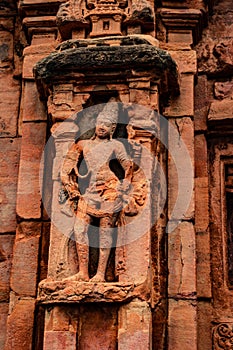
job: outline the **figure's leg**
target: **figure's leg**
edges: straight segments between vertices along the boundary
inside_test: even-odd
[[[100,219],[99,240],[100,245],[99,252],[99,258],[97,272],[95,276],[91,279],[91,281],[96,282],[103,282],[105,281],[105,277],[106,269],[110,253],[111,250],[113,237],[112,236],[112,229],[115,225],[116,219],[115,215],[110,217],[105,217]]]
[[[78,211],[74,226],[74,235],[76,243],[76,248],[78,257],[79,265],[79,272],[76,274],[70,277],[66,278],[66,280],[85,281],[89,281],[88,265],[89,263],[89,248],[88,231],[88,227],[90,223],[91,219],[91,217],[87,214],[86,214],[79,212]]]

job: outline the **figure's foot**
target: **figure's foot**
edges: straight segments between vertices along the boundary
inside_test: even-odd
[[[89,281],[89,277],[88,274],[86,274],[80,271],[81,272],[79,272],[76,274],[72,276],[65,278],[64,281],[82,281],[87,282]]]
[[[90,282],[105,282],[105,278],[104,275],[98,273],[90,279]]]

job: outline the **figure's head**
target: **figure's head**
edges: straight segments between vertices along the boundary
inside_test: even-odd
[[[111,138],[116,128],[116,124],[114,124],[108,121],[98,120],[97,120],[96,124],[96,128],[95,133],[98,138],[102,139]]]
[[[99,114],[96,120],[96,130],[95,132],[96,136],[102,139],[109,138],[111,138],[115,130],[117,125],[118,115],[118,107],[117,103],[107,103],[103,109]]]

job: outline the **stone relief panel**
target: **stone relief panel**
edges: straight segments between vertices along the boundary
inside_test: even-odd
[[[63,152],[63,159],[59,166],[54,165],[54,179],[58,177],[56,173],[60,171],[60,180],[55,182],[53,211],[60,217],[63,222],[69,223],[70,233],[59,235],[60,238],[51,238],[52,246],[50,257],[52,278],[40,283],[40,301],[47,302],[52,300],[83,301],[94,300],[105,301],[126,301],[138,295],[145,299],[147,294],[145,286],[141,282],[147,280],[149,257],[149,240],[151,224],[150,190],[158,149],[158,141],[156,137],[157,124],[156,113],[142,106],[136,107],[131,103],[110,102],[105,105],[96,105],[77,113],[77,125],[75,141],[69,143],[67,151]],[[64,140],[67,144],[67,139],[59,141],[55,146],[58,157]],[[133,246],[138,245],[141,256],[137,256],[131,251]],[[134,262],[143,258],[147,263],[137,268]],[[115,285],[110,290],[106,284],[110,282]],[[103,286],[101,290],[97,287],[96,282],[100,282]],[[59,297],[55,290],[60,290]],[[139,281],[134,285],[134,279]],[[142,241],[141,246],[137,241]],[[134,271],[131,276],[130,270]]]
[[[118,116],[118,105],[107,104],[104,108],[97,116],[94,135],[89,139],[83,139],[73,144],[68,152],[61,171],[61,179],[63,186],[60,198],[62,203],[66,197],[71,207],[74,211],[76,216],[74,226],[74,235],[79,264],[79,273],[67,278],[73,280],[89,281],[88,262],[89,253],[88,228],[91,222],[95,219],[99,219],[99,254],[97,274],[90,280],[94,282],[104,282],[106,269],[113,241],[113,229],[117,226],[124,226],[124,218],[123,214],[131,216],[137,215],[138,211],[138,206],[143,206],[146,196],[146,182],[144,177],[134,184],[134,189],[130,191],[134,170],[132,161],[127,154],[126,149],[123,143],[112,137],[117,126]],[[140,145],[134,147],[134,152],[138,158],[140,155]],[[136,170],[140,169],[135,163]],[[115,160],[119,164],[114,164]]]
[[[134,140],[135,136],[142,138],[145,132],[136,130],[132,125],[121,124],[121,130],[118,123],[118,104],[109,103],[99,112],[94,125],[92,120],[90,124],[92,128],[80,136],[79,141],[72,144],[65,158],[61,171],[62,188],[60,195],[61,210],[67,215],[75,215],[75,221],[73,231],[76,242],[76,248],[79,264],[79,273],[67,278],[73,280],[89,281],[88,263],[90,252],[89,246],[93,245],[99,249],[97,275],[92,277],[91,281],[104,282],[107,265],[112,246],[118,244],[113,240],[117,238],[116,228],[124,231],[125,216],[131,217],[136,216],[144,205],[148,194],[147,180],[140,166],[140,160],[142,152],[142,145]],[[95,228],[91,224],[93,232],[88,234],[88,228],[93,221],[95,226],[99,227],[99,242],[94,242],[92,237],[96,235]],[[130,141],[118,137],[128,130]],[[116,270],[123,269],[117,262]],[[80,121],[80,128],[84,130],[84,126]]]
[[[222,1],[215,5],[214,13],[209,22],[208,27],[203,33],[202,39],[196,47],[198,56],[198,68],[199,72],[203,72],[204,74],[216,76],[217,75],[221,76],[222,79],[224,75],[227,79],[230,76],[227,74],[232,74],[233,68],[233,37],[232,33],[233,25],[232,27],[233,19],[233,13],[232,9],[231,2],[227,0]]]

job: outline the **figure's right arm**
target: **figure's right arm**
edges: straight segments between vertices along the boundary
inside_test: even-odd
[[[70,199],[72,199],[76,198],[80,196],[79,188],[78,187],[76,169],[77,169],[77,165],[79,161],[82,157],[83,152],[82,147],[82,143],[78,141],[77,145],[76,143],[72,144],[72,145],[67,153],[64,161],[62,165],[60,176],[61,176],[61,181],[63,185],[67,191],[69,195]]]

